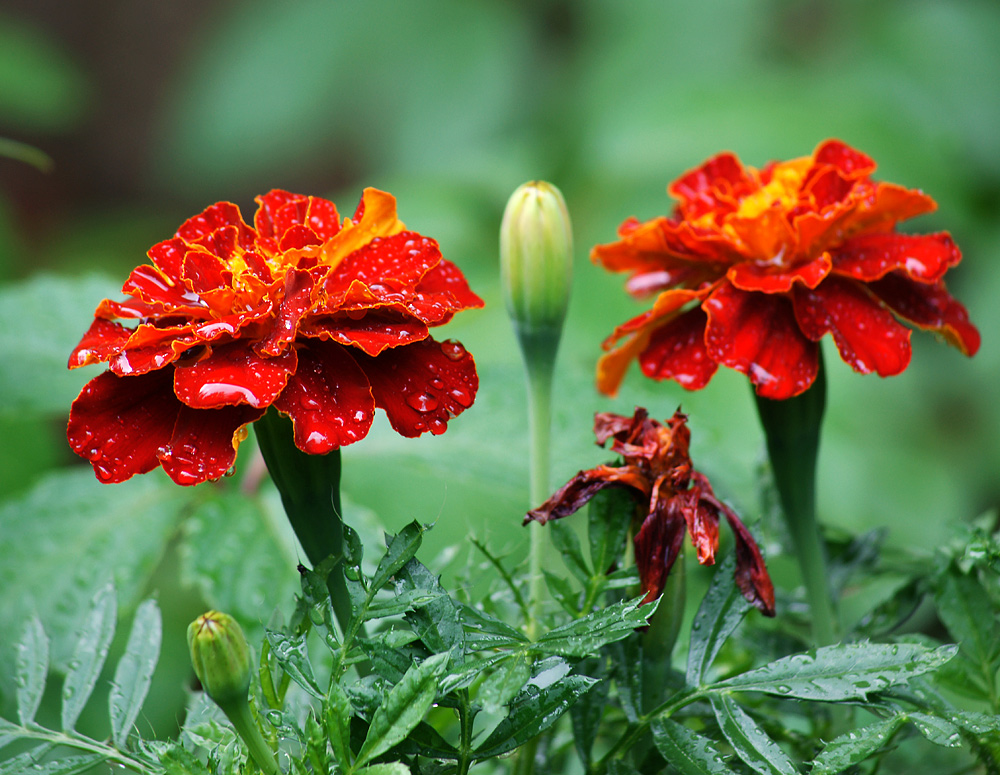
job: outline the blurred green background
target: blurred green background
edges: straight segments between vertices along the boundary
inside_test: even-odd
[[[577,254],[575,287],[556,380],[553,486],[603,459],[590,434],[593,411],[631,412],[638,403],[664,419],[680,404],[691,417],[694,462],[751,521],[760,514],[757,483],[762,443],[746,378],[722,369],[707,389],[691,395],[672,383],[650,384],[633,368],[618,399],[601,398],[591,387],[600,343],[615,325],[644,308],[624,295],[622,276],[607,275],[588,262],[590,246],[611,240],[627,215],[649,218],[669,211],[666,183],[721,149],[734,150],[748,165],[809,154],[822,139],[836,136],[877,159],[877,178],[924,189],[938,201],[939,211],[903,226],[906,231],[950,230],[966,256],[947,281],[983,334],[983,348],[971,362],[927,334],[915,334],[913,363],[903,375],[889,380],[856,375],[829,349],[829,406],[821,457],[819,508],[825,522],[854,530],[888,527],[890,542],[932,549],[959,523],[1000,503],[1000,350],[995,336],[1000,320],[1000,26],[1000,5],[994,0],[710,0],[685,4],[660,0],[293,0],[179,0],[163,3],[134,0],[6,0],[0,11],[0,136],[41,149],[54,163],[48,173],[20,160],[0,157],[0,496],[0,628],[18,628],[32,604],[72,622],[72,604],[39,602],[70,587],[51,578],[76,566],[72,547],[86,547],[88,516],[111,514],[154,546],[141,555],[123,538],[101,544],[126,607],[151,592],[184,623],[208,596],[188,551],[179,558],[161,549],[178,539],[177,522],[158,516],[176,489],[158,472],[113,489],[98,485],[64,443],[66,412],[77,391],[98,369],[65,372],[65,362],[101,298],[114,295],[151,245],[170,236],[182,221],[219,199],[236,201],[250,220],[254,196],[275,187],[330,197],[349,213],[366,185],[392,191],[407,226],[435,238],[487,303],[435,334],[462,339],[481,367],[480,398],[442,437],[402,440],[381,419],[368,439],[345,450],[345,490],[359,521],[394,530],[412,519],[437,523],[423,552],[425,563],[474,534],[515,558],[522,552],[521,514],[528,508],[526,414],[519,355],[502,306],[497,279],[497,231],[506,198],[520,182],[542,177],[562,188],[574,219]],[[225,521],[202,509],[194,531],[231,548],[215,574],[242,575],[247,600],[231,604],[265,621],[279,594],[293,587],[295,549],[273,514],[268,518],[289,584],[256,590],[251,572]],[[240,452],[241,471],[253,457],[249,444]]]

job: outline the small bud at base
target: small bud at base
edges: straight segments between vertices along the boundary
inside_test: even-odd
[[[220,706],[239,700],[246,701],[251,679],[251,655],[246,639],[238,623],[226,614],[210,610],[189,625],[187,636],[193,667],[206,693]]]

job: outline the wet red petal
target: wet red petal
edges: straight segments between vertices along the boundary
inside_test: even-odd
[[[306,270],[291,269],[284,276],[284,291],[276,313],[272,321],[270,333],[255,347],[260,353],[273,356],[284,350],[296,337],[300,322],[312,305],[313,278]]]
[[[148,472],[159,464],[158,450],[169,442],[181,405],[173,393],[170,373],[165,370],[132,377],[119,377],[110,372],[104,372],[89,382],[72,405],[67,432],[69,443],[74,452],[90,461],[99,480],[106,483],[121,482],[136,474]]]
[[[714,564],[719,538],[719,517],[718,510],[714,508],[710,502],[702,499],[700,489],[696,487],[690,490],[676,494],[677,503],[684,517],[692,543],[696,550],[699,564],[706,565]]]
[[[282,236],[284,230],[280,231],[275,227],[275,219],[279,210],[290,202],[303,199],[303,195],[295,194],[279,189],[274,189],[266,194],[258,196],[254,199],[258,204],[258,209],[254,216],[254,224],[260,236],[276,241]]]
[[[132,334],[131,330],[119,324],[99,318],[95,318],[90,327],[69,357],[68,367],[72,369],[78,367],[105,361],[120,352]]]
[[[648,377],[655,379],[674,379],[687,390],[697,390],[708,384],[719,365],[709,356],[705,344],[705,332],[707,317],[699,306],[692,310],[679,316],[668,323],[654,330],[650,337],[648,346],[640,354],[639,360],[642,371]]]
[[[527,512],[524,523],[535,521],[541,524],[573,514],[585,505],[595,495],[602,490],[614,486],[631,488],[643,496],[643,503],[648,497],[648,481],[643,471],[636,466],[627,466],[615,467],[602,465],[590,470],[579,472],[540,506]]]
[[[934,330],[942,334],[947,342],[971,358],[978,351],[980,344],[980,333],[970,322],[966,308],[948,293],[943,282],[932,284],[915,282],[894,271],[867,287],[899,315],[923,329]]]
[[[219,202],[207,208],[199,215],[189,219],[178,229],[177,236],[190,243],[200,243],[209,238],[218,230],[227,227],[233,227],[231,234],[234,243],[239,242],[243,247],[248,247],[254,244],[255,232],[246,225],[243,219],[238,206],[229,202]]]
[[[168,277],[155,267],[147,265],[140,265],[131,272],[129,277],[122,288],[122,292],[128,295],[134,295],[147,302],[157,302],[174,307],[182,307],[188,305],[197,300],[191,292],[179,281]]]
[[[758,262],[744,262],[731,267],[726,276],[734,286],[742,290],[769,293],[784,293],[790,291],[796,283],[814,289],[830,272],[832,266],[829,254],[824,253],[813,260],[790,268],[774,267]]]
[[[834,272],[868,282],[879,279],[894,270],[901,270],[912,279],[929,283],[939,281],[947,270],[961,261],[961,253],[948,233],[939,233],[924,235],[902,235],[891,232],[863,235],[849,240],[833,252]]]
[[[820,144],[814,152],[813,156],[815,165],[832,165],[847,177],[857,178],[874,172],[876,165],[872,158],[836,139],[830,139]]]
[[[391,236],[374,238],[348,255],[331,275],[329,281],[331,290],[338,287],[346,289],[353,281],[359,280],[370,286],[381,285],[393,290],[414,287],[427,272],[442,260],[438,243],[434,240],[409,231],[403,231]]]
[[[305,336],[332,340],[344,345],[357,347],[369,356],[376,356],[386,349],[422,340],[428,336],[428,328],[424,323],[397,309],[385,308],[364,312],[362,317],[356,319],[348,312],[310,322],[302,326],[300,333]]]
[[[248,406],[230,406],[209,410],[199,410],[181,405],[180,410],[169,442],[159,452],[162,467],[174,482],[181,485],[193,485],[222,477],[234,464],[238,446],[246,436],[246,426],[262,417],[265,411]]]
[[[874,371],[884,377],[901,373],[908,366],[911,356],[910,331],[898,323],[892,314],[854,282],[838,277],[830,277],[816,289],[798,288],[793,295],[795,316],[801,330],[810,339],[817,341],[827,333],[831,333],[843,360],[859,373],[866,374]]]
[[[441,342],[428,338],[415,343],[386,350],[375,359],[359,353],[355,357],[370,381],[376,405],[384,409],[393,428],[405,437],[416,437],[427,431],[436,435],[445,432],[447,421],[472,405],[478,388],[478,379],[473,358],[460,343],[452,340]]]
[[[334,343],[315,341],[298,350],[298,366],[285,389],[274,403],[275,408],[289,416],[293,421],[295,442],[300,449],[309,454],[322,454],[357,441],[367,435],[374,417],[375,404],[367,377],[346,349]]]
[[[668,192],[682,201],[680,206],[687,218],[696,219],[707,212],[714,211],[721,215],[736,209],[737,199],[756,189],[759,185],[734,154],[728,152],[717,155],[698,167],[681,176],[668,187]]]
[[[727,283],[722,283],[702,306],[707,312],[706,344],[710,357],[719,363],[748,375],[758,394],[765,398],[784,399],[800,394],[812,384],[818,371],[818,345],[804,336],[797,325],[791,302],[783,296],[740,291]]]
[[[149,250],[147,254],[154,263],[156,267],[169,277],[179,280],[181,275],[181,269],[184,256],[188,249],[187,245],[179,236],[169,240],[158,243]]]
[[[442,258],[436,266],[432,267],[423,277],[416,287],[413,298],[409,305],[411,312],[425,322],[431,325],[447,322],[453,313],[472,308],[480,308],[484,306],[483,300],[469,288],[467,281],[459,268],[451,262]]]
[[[175,360],[187,349],[196,344],[196,338],[192,332],[190,325],[160,327],[149,324],[141,324],[132,333],[127,345],[109,359],[109,367],[120,376],[133,376],[161,368]]]
[[[199,249],[188,251],[184,258],[182,270],[182,278],[187,280],[194,292],[201,295],[208,291],[220,288],[228,288],[232,283],[232,272],[222,260],[215,255]]]
[[[265,358],[257,355],[241,341],[212,348],[210,355],[190,365],[177,365],[174,370],[174,392],[185,405],[198,409],[215,409],[223,406],[245,404],[257,408],[267,408],[287,385],[289,375],[295,371],[297,360],[295,350],[290,349],[276,357]]]
[[[644,603],[652,602],[662,594],[670,571],[680,552],[685,532],[685,520],[677,511],[677,504],[671,495],[660,500],[645,519],[633,542],[636,566],[638,570],[642,589],[645,593]]]

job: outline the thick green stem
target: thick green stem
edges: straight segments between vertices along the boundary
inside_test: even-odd
[[[220,706],[236,731],[246,744],[252,759],[265,775],[281,775],[281,771],[271,750],[263,738],[252,715],[247,700],[243,699]]]
[[[798,560],[810,607],[814,641],[817,646],[830,645],[838,639],[839,626],[828,582],[827,561],[825,547],[816,517],[816,469],[826,393],[825,371],[821,358],[818,374],[813,386],[799,396],[781,402],[755,396],[757,407],[766,438],[768,452],[781,505]]]
[[[295,446],[291,422],[272,409],[254,425],[258,443],[271,476],[280,493],[287,517],[307,557],[314,567],[330,556],[340,558],[343,553],[343,528],[340,492],[341,459],[339,448],[325,455],[308,455]],[[334,611],[342,630],[346,632],[351,618],[351,608],[342,563],[338,562],[330,571],[327,582]]]

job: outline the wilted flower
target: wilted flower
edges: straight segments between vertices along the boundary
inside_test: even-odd
[[[271,406],[292,419],[296,446],[309,454],[322,454],[362,439],[369,431],[376,406],[384,409],[393,427],[404,436],[444,432],[447,421],[473,404],[479,383],[473,360],[460,343],[431,339],[428,328],[446,323],[458,311],[483,305],[455,266],[441,257],[437,242],[407,229],[397,218],[394,197],[369,187],[352,217],[341,220],[335,205],[327,200],[275,190],[259,198],[253,228],[244,222],[237,206],[223,201],[184,223],[175,236],[148,251],[153,264],[135,268],[123,288],[127,301],[102,301],[90,328],[70,357],[70,368],[106,361],[110,368],[89,382],[72,406],[67,434],[73,450],[91,461],[99,480],[113,483],[160,466],[179,484],[193,484],[220,477],[233,463],[248,424],[259,419]],[[132,328],[115,319],[138,321]]]
[[[603,446],[609,438],[614,440],[610,450],[622,456],[624,462],[619,466],[603,465],[577,474],[541,506],[528,512],[524,523],[534,520],[542,524],[574,513],[600,491],[609,487],[626,488],[634,493],[639,503],[637,525],[634,538],[635,558],[646,603],[654,600],[662,593],[670,570],[679,554],[685,533],[690,533],[700,564],[714,564],[718,542],[719,517],[724,515],[736,538],[736,581],[745,598],[768,616],[774,616],[774,590],[759,549],[751,534],[732,510],[716,498],[706,477],[693,469],[689,454],[690,432],[686,424],[687,417],[679,411],[664,425],[649,418],[646,409],[637,408],[632,418],[609,413],[596,413],[594,430],[598,444]]]
[[[722,153],[679,178],[667,190],[679,201],[673,216],[646,221],[628,219],[619,229],[620,241],[594,247],[593,258],[609,270],[631,272],[626,288],[637,297],[658,294],[651,310],[619,326],[603,345],[608,351],[598,366],[598,387],[614,395],[631,360],[637,357],[644,374],[655,379],[673,379],[689,390],[704,388],[720,364],[747,374],[762,398],[784,399],[800,394],[814,382],[818,368],[819,339],[830,333],[843,359],[857,371],[885,376],[901,373],[910,362],[910,332],[897,318],[938,333],[968,356],[976,353],[981,340],[964,307],[947,292],[942,276],[962,258],[948,233],[913,236],[896,233],[896,223],[936,209],[936,203],[922,192],[870,179],[876,165],[871,158],[834,139],[822,143],[811,156],[769,164],[760,170],[745,166],[731,153]]]

